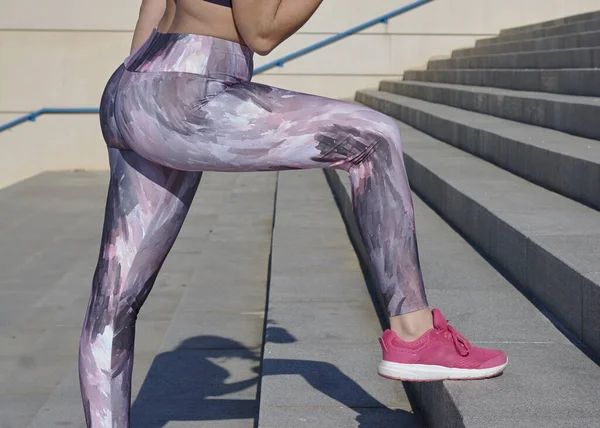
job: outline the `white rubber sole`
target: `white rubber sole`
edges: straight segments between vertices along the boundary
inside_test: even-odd
[[[508,362],[502,365],[495,367],[483,369],[471,369],[449,368],[442,366],[414,364],[403,364],[386,361],[381,361],[378,367],[378,372],[381,376],[395,380],[410,381],[418,381],[422,382],[448,380],[466,380],[483,379],[493,377],[501,373],[507,365]]]

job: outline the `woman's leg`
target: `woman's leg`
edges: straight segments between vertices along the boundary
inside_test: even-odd
[[[138,313],[153,285],[155,279],[182,225],[198,185],[201,173],[179,171],[155,164],[141,157],[132,151],[109,148],[110,180],[101,247],[80,343],[79,366],[81,388],[87,426],[93,428],[129,428],[129,415],[135,324]]]
[[[394,120],[367,107],[251,83],[240,83],[221,90],[208,100],[206,94],[209,80],[201,76],[181,73],[125,73],[120,89],[118,123],[124,139],[132,149],[155,162],[174,168],[184,170],[249,171],[333,167],[348,170],[352,183],[354,207],[364,241],[376,270],[381,289],[390,317],[404,316],[398,319],[420,320],[420,330],[424,331],[432,326],[419,265],[411,196],[403,161],[399,131]],[[403,322],[396,322],[395,328],[402,329]]]

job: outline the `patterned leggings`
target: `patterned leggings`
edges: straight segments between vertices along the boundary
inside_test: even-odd
[[[339,168],[349,172],[352,185],[354,209],[364,241],[377,272],[379,284],[391,317],[425,308],[427,304],[418,258],[411,196],[403,161],[399,131],[393,120],[366,107],[252,83],[252,51],[240,44],[207,36],[153,33],[144,45],[128,58],[109,80],[101,102],[101,126],[108,148],[111,174],[100,253],[80,343],[79,362],[80,379],[87,426],[95,428],[129,428],[129,415],[135,320],[183,223],[200,180],[202,171],[266,171],[313,168]]]

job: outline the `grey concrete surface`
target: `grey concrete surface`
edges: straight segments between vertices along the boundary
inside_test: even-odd
[[[501,35],[507,35],[520,33],[540,29],[568,24],[596,19],[600,19],[600,11],[593,11],[595,12],[590,12],[541,22],[505,29],[500,32]]]
[[[182,427],[255,427],[259,412],[258,387],[262,373],[264,410],[260,413],[268,427],[285,420],[318,420],[320,425],[373,427],[394,423],[409,427],[420,427],[401,383],[386,380],[375,375],[381,352],[377,340],[381,330],[355,254],[322,171],[284,173],[278,191],[277,238],[273,256],[271,306],[266,334],[270,347],[263,363],[261,357],[277,173],[205,174],[187,220],[138,318],[133,383],[132,428]],[[77,371],[77,345],[99,243],[107,175],[90,173],[46,173],[0,192],[0,207],[11,215],[1,220],[13,256],[0,283],[0,427],[5,428],[46,428],[56,426],[84,427]]]
[[[279,175],[272,259],[272,268],[260,403],[259,427],[279,428],[314,427],[354,427],[373,428],[383,426],[421,427],[412,411],[402,384],[381,378],[375,372],[382,355],[377,340],[382,332],[358,262],[343,222],[321,170],[283,172]]]
[[[481,69],[477,70],[459,69],[452,70],[407,70],[404,74],[404,79],[410,81],[420,81],[456,84],[474,86],[483,86],[535,92],[545,92],[572,95],[591,96],[600,96],[600,69],[566,69],[544,70],[497,70]]]
[[[555,130],[587,138],[600,139],[600,125],[597,118],[600,114],[600,99],[596,98],[534,92],[515,91],[506,89],[445,84],[437,83],[401,81],[381,81],[380,90],[394,93],[435,103],[443,104],[462,109]]]
[[[506,34],[496,37],[479,40],[476,42],[476,46],[485,46],[497,43],[540,38],[559,35],[572,34],[589,31],[595,31],[600,29],[600,19],[597,17],[584,21],[569,23],[562,25],[557,25],[546,28],[541,28],[523,31],[512,34]]]
[[[547,69],[574,68],[597,68],[600,63],[600,47],[596,46],[592,47],[585,47],[573,49],[556,49],[547,51],[535,52],[524,52],[493,54],[488,54],[447,59],[439,59],[429,60],[427,68],[431,70],[458,69]]]
[[[539,51],[547,51],[557,49],[571,49],[600,46],[600,31],[590,31],[588,32],[556,36],[511,42],[493,44],[486,46],[456,49],[452,52],[451,57],[456,58],[475,56],[509,53]]]
[[[263,326],[276,178],[275,173],[247,174],[208,174],[204,176],[188,218],[138,318],[136,333],[132,427],[148,428],[171,427],[253,427],[258,413],[257,389]],[[5,428],[45,428],[57,426],[84,427],[77,373],[77,345],[98,250],[108,174],[87,173],[46,173],[0,191],[0,225],[3,235],[2,277],[0,281],[0,427]]]
[[[301,426],[305,427],[336,428],[357,426],[366,428],[393,427],[410,427],[415,426],[411,415],[401,410],[396,410],[385,408],[350,408],[337,406],[330,408],[301,407],[297,408],[268,408],[268,412],[261,421],[261,428],[276,428]]]
[[[357,95],[357,100],[400,120],[415,128],[432,136],[491,162],[524,178],[573,199],[594,207],[600,208],[600,146],[596,140],[581,138],[556,131],[494,117],[478,113],[386,92],[372,91],[359,91]]]
[[[504,374],[494,379],[481,381],[410,384],[430,428],[484,428],[500,426],[523,428],[549,426],[571,427],[594,426],[600,424],[600,415],[597,411],[600,398],[594,391],[600,378],[600,368],[565,338],[563,334],[456,232],[418,197],[414,196],[415,215],[422,267],[430,305],[440,307],[453,326],[466,335],[477,346],[496,347],[507,351],[509,364]],[[349,200],[347,179],[343,173],[328,171],[333,190],[340,200]],[[415,158],[414,148],[426,144],[409,138],[406,150],[406,160]],[[341,209],[346,221],[350,223],[355,222],[351,209]],[[409,174],[415,188],[419,191],[421,180],[413,174]],[[359,236],[354,235],[354,242],[360,242]],[[444,151],[443,147],[436,147],[438,151]],[[402,131],[410,129],[404,125]]]
[[[411,130],[404,133],[404,145],[409,176],[416,191],[441,213],[447,221],[463,233],[482,251],[545,306],[552,309],[554,314],[580,339],[585,341],[596,352],[600,351],[600,327],[584,317],[585,312],[581,298],[583,287],[592,286],[587,276],[600,260],[595,259],[597,252],[590,253],[589,245],[577,245],[569,237],[586,236],[590,242],[599,237],[600,217],[597,211],[541,188],[483,161],[401,124],[401,130]],[[582,325],[599,333],[583,337]],[[550,276],[558,279],[555,287],[546,279]],[[436,193],[430,193],[429,188],[442,189]],[[456,159],[461,159],[460,168],[456,168]],[[573,280],[564,282],[557,278]]]

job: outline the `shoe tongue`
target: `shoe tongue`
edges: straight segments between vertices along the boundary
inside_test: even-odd
[[[447,325],[447,321],[439,310],[439,309],[436,308],[432,310],[433,320],[433,324],[435,329],[442,330],[446,329]]]

